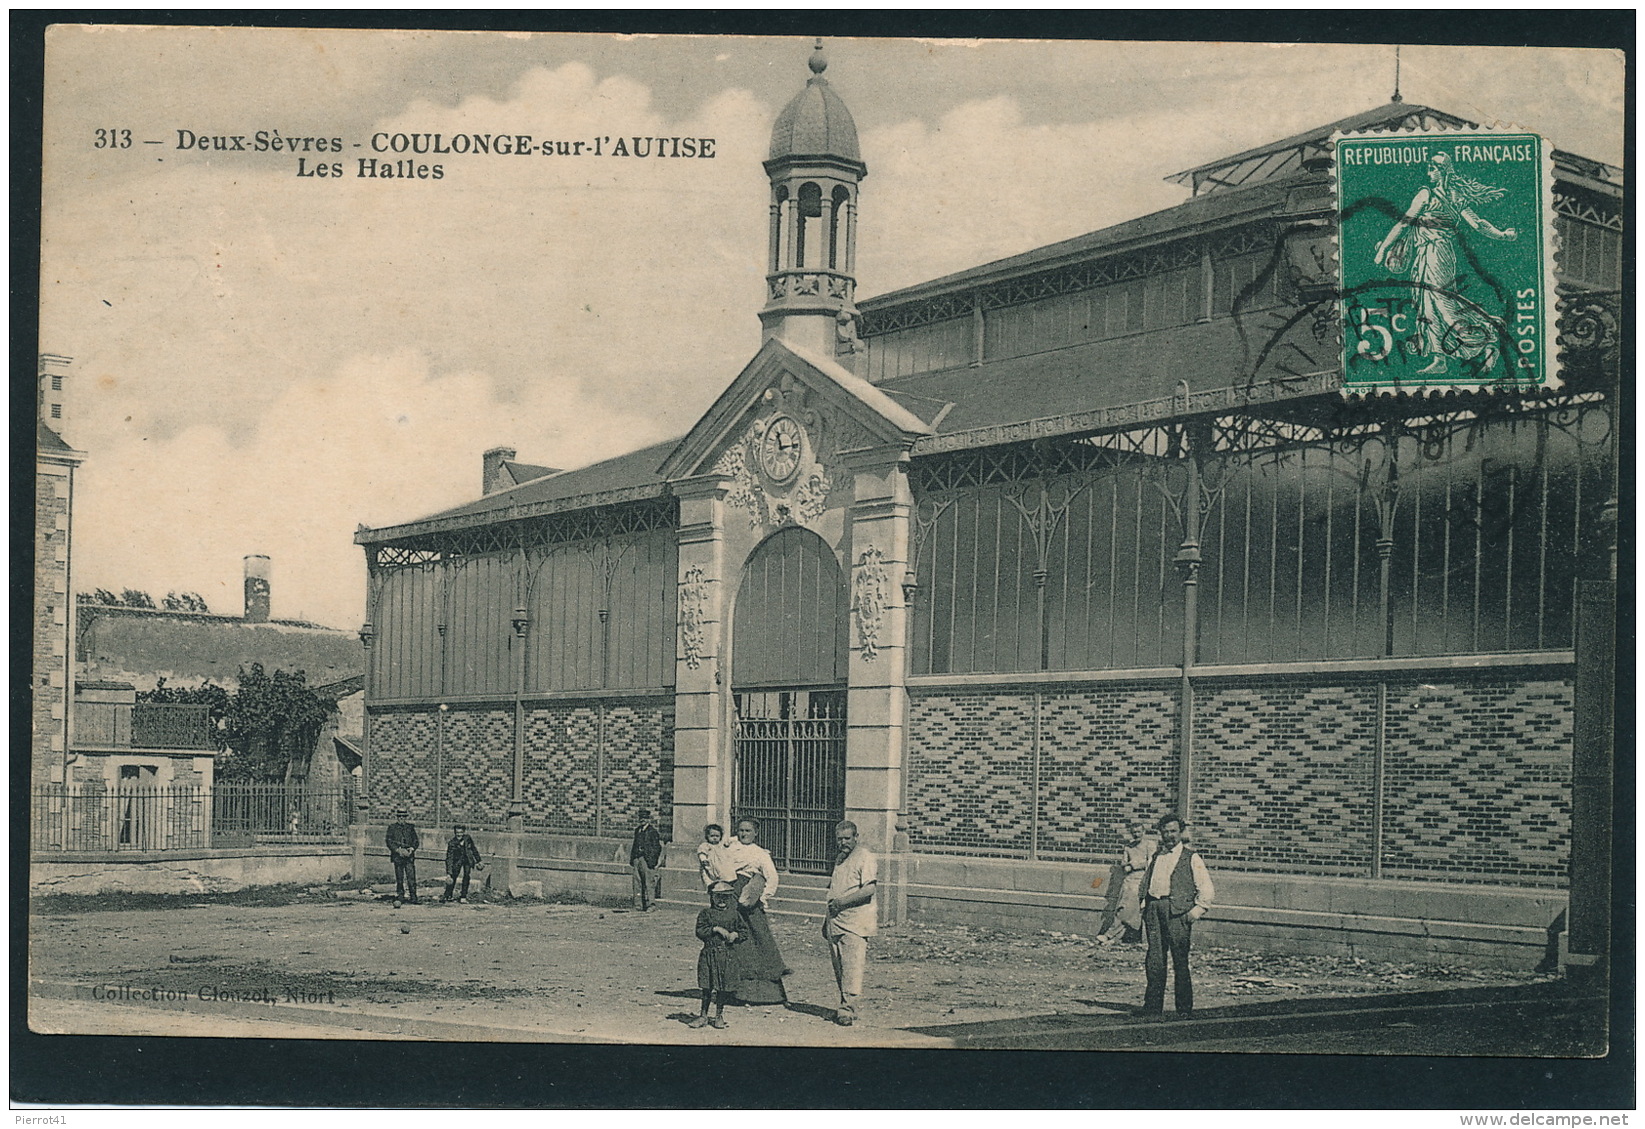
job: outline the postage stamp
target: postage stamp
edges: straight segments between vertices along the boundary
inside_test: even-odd
[[[1340,220],[1339,266],[1342,301],[1345,385],[1350,392],[1501,387],[1552,387],[1558,384],[1557,355],[1553,340],[1554,291],[1551,272],[1552,229],[1547,145],[1541,136],[1522,132],[1449,130],[1430,133],[1347,134],[1335,138],[1337,204]]]

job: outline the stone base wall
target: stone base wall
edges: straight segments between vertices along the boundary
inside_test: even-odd
[[[1194,927],[1196,945],[1224,945],[1279,953],[1318,954],[1404,963],[1534,969],[1557,950],[1566,902],[1563,891],[1470,885],[1264,874],[1217,869],[1217,899],[1214,911]],[[904,890],[910,920],[939,921],[1018,931],[1051,930],[1091,937],[1101,931],[1106,903],[1104,891],[1092,888],[1093,881],[1108,874],[1106,867],[1079,864],[916,855],[906,856],[909,876]]]
[[[90,894],[116,892],[187,894],[233,892],[249,886],[338,881],[350,874],[351,856],[347,847],[320,847],[312,848],[258,848],[250,850],[214,850],[58,855],[37,852],[30,860],[30,894]]]

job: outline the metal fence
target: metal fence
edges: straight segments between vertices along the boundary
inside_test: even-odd
[[[276,784],[221,784],[210,787],[187,786],[155,787],[85,785],[36,787],[31,796],[31,850],[58,852],[160,851],[232,847],[345,843],[354,805],[353,789],[307,790]]]

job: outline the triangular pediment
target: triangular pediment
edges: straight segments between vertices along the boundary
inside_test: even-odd
[[[932,428],[910,409],[832,359],[820,357],[777,338],[768,339],[743,370],[686,435],[659,469],[664,479],[675,480],[711,472],[730,447],[746,440],[750,428],[781,416],[792,417],[820,458],[832,461],[843,452],[891,444],[910,444],[920,436],[932,434]]]

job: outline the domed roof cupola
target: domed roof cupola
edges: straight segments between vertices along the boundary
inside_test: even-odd
[[[813,76],[776,119],[765,169],[771,182],[767,304],[760,314],[765,337],[778,336],[849,364],[857,347],[854,266],[858,185],[868,171],[861,159],[855,123],[848,109],[823,76],[827,66],[820,38],[808,64]]]
[[[795,157],[835,157],[862,167],[859,175],[866,174],[866,167],[862,165],[855,122],[846,105],[823,76],[828,64],[819,41],[808,63],[814,75],[778,116],[773,129],[768,163]]]

